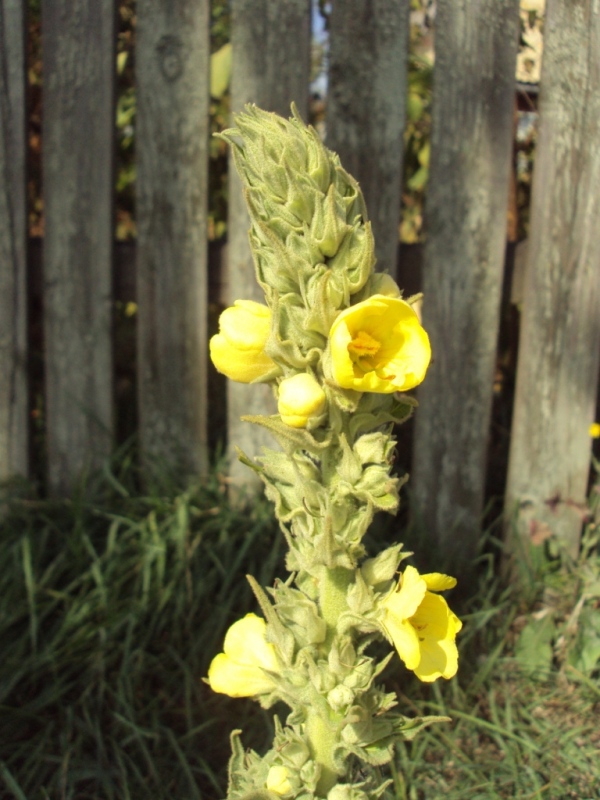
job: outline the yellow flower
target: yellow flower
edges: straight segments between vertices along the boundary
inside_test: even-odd
[[[408,391],[423,381],[431,356],[431,351],[428,337],[412,307],[402,299],[381,295],[375,295],[341,312],[335,320],[330,331],[330,345],[333,378],[340,387],[363,392],[391,393],[397,391]]]
[[[224,641],[224,651],[213,659],[208,672],[208,683],[215,692],[227,694],[232,697],[249,697],[268,692],[273,689],[273,683],[266,672],[279,672],[279,665],[275,649],[265,638],[266,622],[255,614],[250,613],[229,628]]]
[[[589,432],[589,434],[591,438],[600,438],[600,423],[596,422],[595,422],[590,425]]]
[[[210,339],[210,356],[217,370],[233,380],[244,383],[250,383],[264,377],[273,371],[276,366],[272,359],[263,351],[270,332],[271,322],[271,310],[265,305],[249,300],[236,300],[233,306],[224,310],[219,319],[219,332]]]
[[[309,418],[315,417],[323,413],[326,403],[326,396],[318,381],[311,375],[307,373],[299,373],[282,381],[279,386],[278,405],[278,410],[284,423],[295,428],[306,428]]]
[[[292,787],[288,779],[288,770],[283,766],[276,765],[271,767],[267,776],[266,786],[268,790],[280,795],[284,795],[292,791]]]
[[[419,679],[429,683],[440,677],[449,679],[455,675],[458,667],[458,654],[454,638],[463,624],[449,608],[444,598],[435,593],[454,587],[457,579],[438,573],[420,575],[414,567],[407,566],[395,591],[383,601],[384,613],[382,625],[408,669],[413,670]]]

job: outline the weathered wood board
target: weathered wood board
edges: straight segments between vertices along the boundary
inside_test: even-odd
[[[430,174],[425,214],[426,228],[423,323],[431,338],[433,361],[423,385],[419,389],[411,486],[420,520],[441,564],[464,572],[476,552],[479,540],[486,471],[486,462],[507,225],[507,208],[513,124],[513,105],[519,21],[517,0],[467,0],[461,4],[440,0],[437,10]]]
[[[137,5],[137,123],[136,138],[137,170],[137,212],[138,384],[140,440],[145,467],[187,478],[203,473],[207,466],[207,212],[209,112],[209,0],[140,0]]]
[[[395,277],[399,234],[407,76],[409,28],[409,0],[377,0],[367,3],[362,0],[346,0],[332,4],[326,127],[326,145],[339,154],[342,164],[359,182],[363,191],[375,239],[377,263],[377,269],[387,271]]]
[[[25,34],[25,0],[0,0],[0,377],[0,482],[15,475],[26,476],[28,472],[27,296],[26,270],[27,236],[26,187],[26,136],[25,115],[26,95]]]
[[[44,245],[44,311],[48,471],[50,488],[56,493],[67,493],[85,471],[98,466],[111,451],[113,425],[111,317],[111,286],[113,241],[115,17],[114,0],[46,0],[42,4],[42,31],[44,46],[43,167],[45,228]]]
[[[548,0],[544,32],[544,52],[541,81],[539,132],[534,170],[530,235],[527,251],[517,377],[506,501],[507,525],[526,541],[534,532],[553,532],[572,556],[577,555],[590,462],[591,442],[588,431],[595,412],[600,354],[600,3],[596,0]],[[513,555],[521,549],[517,538],[512,540]]]

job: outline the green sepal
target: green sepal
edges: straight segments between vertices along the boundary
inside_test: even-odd
[[[432,724],[443,722],[451,722],[451,718],[444,716],[427,716],[411,718],[405,717],[401,715],[394,715],[393,721],[394,735],[410,742],[419,733],[427,727]]]
[[[241,778],[245,769],[245,751],[241,742],[241,729],[236,729],[231,732],[230,737],[232,752],[228,765],[228,797],[236,796],[234,795],[243,789],[243,782]]]
[[[303,592],[291,588],[285,584],[280,584],[269,590],[275,601],[275,605],[278,616],[282,623],[293,635],[299,649],[311,645],[316,645],[325,641],[326,633],[326,623],[319,614],[317,604],[308,598]]]
[[[293,428],[283,423],[278,415],[269,416],[257,415],[246,415],[241,417],[241,420],[262,426],[271,432],[287,455],[292,455],[299,449],[318,455],[327,449],[331,443],[331,436],[325,436],[321,439],[317,439],[313,434],[305,429]]]
[[[310,224],[310,236],[317,245],[324,257],[332,257],[337,253],[346,234],[351,231],[351,227],[347,224],[344,204],[332,184],[325,195],[316,196],[315,212]]]
[[[383,783],[376,787],[371,787],[372,780],[352,784],[338,784],[327,794],[327,800],[378,800],[384,793],[387,788],[393,783],[393,779],[386,779]],[[367,791],[362,791],[364,787]]]
[[[337,191],[342,197],[346,213],[347,220],[353,223],[359,218],[364,222],[368,222],[368,215],[364,197],[360,188],[358,181],[341,166],[338,155],[330,151],[332,163],[335,165],[335,170],[333,183]]]
[[[240,739],[241,730],[233,730],[230,739],[232,751],[228,766],[228,788],[227,797],[231,800],[280,800],[277,795],[265,789],[254,787],[264,772],[264,778],[261,782],[266,784],[266,774],[269,766],[253,751],[245,752]]]
[[[361,615],[372,610],[374,606],[374,597],[373,590],[365,581],[360,570],[356,570],[354,582],[349,586],[347,598],[348,607],[354,614]]]
[[[357,220],[342,242],[340,247],[335,256],[328,261],[328,265],[334,273],[334,279],[343,281],[344,291],[347,295],[346,306],[349,305],[349,296],[357,293],[364,287],[370,276],[375,262],[375,245],[370,223],[363,224],[361,221]]]
[[[396,398],[391,397],[387,407],[371,408],[367,407],[372,403],[368,393],[364,393],[361,398],[362,401],[356,412],[349,421],[349,428],[350,434],[354,440],[361,434],[370,432],[389,423],[402,424],[408,420],[417,406],[417,401],[413,398],[406,395],[401,395]]]
[[[354,452],[358,458],[361,465],[372,464],[389,464],[395,447],[395,440],[389,435],[380,431],[375,431],[361,435],[354,444]]]
[[[408,557],[411,553],[401,553],[404,544],[400,543],[390,547],[383,551],[373,558],[368,559],[364,561],[360,568],[362,576],[366,583],[371,586],[375,587],[391,580],[396,573],[399,565],[404,558]]]
[[[261,467],[247,456],[239,446],[233,445],[238,459],[241,463],[250,468],[255,472],[259,474],[263,471]]]
[[[284,660],[288,664],[292,664],[295,646],[293,634],[283,625],[276,611],[271,604],[266,594],[252,575],[245,575],[248,581],[264,614],[268,624],[267,631],[267,639],[277,646]]]

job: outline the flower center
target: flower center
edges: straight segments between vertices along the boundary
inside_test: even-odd
[[[381,344],[368,333],[360,330],[347,346],[348,351],[352,360],[356,362],[361,359],[373,356],[379,351]]]

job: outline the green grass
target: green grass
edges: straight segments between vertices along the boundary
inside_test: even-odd
[[[0,783],[17,798],[193,798],[221,796],[229,747],[227,730],[235,725],[249,729],[249,741],[258,748],[267,745],[272,721],[256,704],[236,702],[214,694],[201,682],[229,624],[253,605],[245,574],[251,572],[266,585],[280,571],[283,545],[264,502],[243,515],[230,509],[224,499],[224,486],[215,475],[206,486],[172,497],[133,497],[124,489],[94,501],[42,502],[23,500],[12,502],[0,530]]]
[[[253,702],[214,695],[202,681],[231,621],[256,607],[244,574],[251,573],[265,586],[282,574],[283,543],[268,506],[261,501],[242,513],[228,506],[223,478],[215,471],[204,484],[179,494],[171,490],[141,497],[122,474],[109,473],[68,501],[40,501],[7,489],[0,535],[0,797],[23,799],[212,800],[223,797],[230,730],[243,728],[245,745],[265,750],[271,739],[272,719]],[[396,659],[386,673],[389,686],[398,692],[402,714],[446,713],[454,722],[428,729],[413,742],[401,745],[392,772],[398,800],[492,800],[496,798],[589,800],[600,797],[600,735],[597,723],[600,699],[596,675],[578,675],[567,669],[555,670],[539,681],[522,672],[513,654],[523,608],[509,590],[503,590],[495,576],[492,558],[479,563],[480,587],[462,611],[461,658],[458,678],[427,687],[409,676]]]

